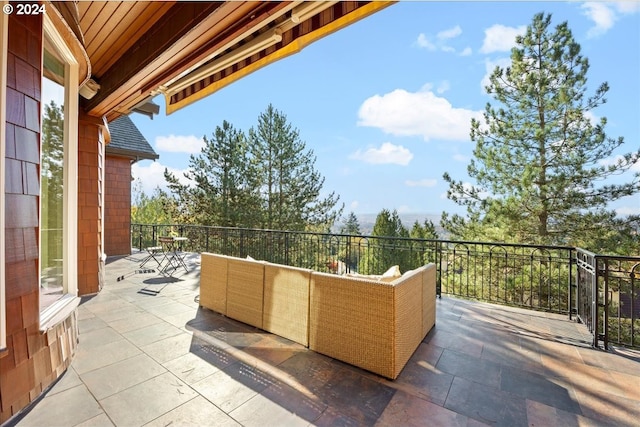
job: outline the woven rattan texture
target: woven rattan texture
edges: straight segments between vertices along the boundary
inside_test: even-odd
[[[424,267],[425,271],[422,275],[423,280],[422,305],[423,310],[422,321],[423,322],[422,329],[422,335],[425,336],[432,328],[435,324],[436,318],[436,270],[435,264],[429,264]]]
[[[308,347],[309,290],[311,271],[297,268],[271,264],[265,264],[264,291],[263,329],[304,345]]]
[[[318,352],[391,378],[394,370],[393,345],[393,288],[391,284],[353,278],[346,279],[336,275],[314,272],[311,279],[309,348]]]
[[[232,318],[248,324],[262,329],[263,311],[263,287],[265,263],[236,258],[229,258],[228,262],[227,301],[227,315]]]
[[[396,378],[424,337],[422,331],[423,327],[422,316],[422,287],[424,267],[404,274],[401,278],[393,282],[394,294],[394,299],[393,306],[395,310],[394,321],[394,337],[395,341],[393,346],[394,360],[393,373],[392,377]]]
[[[203,307],[207,308],[222,314],[226,315],[227,295],[227,271],[228,257],[224,257],[207,253],[201,253],[201,284],[207,284],[204,286],[200,285],[200,295],[199,304]]]

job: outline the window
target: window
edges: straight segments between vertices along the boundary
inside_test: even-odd
[[[8,15],[3,13],[0,17],[0,87],[2,90],[0,92],[0,172],[0,208],[0,302],[0,351],[6,348],[6,326],[5,275],[4,261],[5,259],[5,241],[4,237],[5,223],[5,177],[4,173],[5,169],[6,139],[6,124],[6,99],[7,75],[6,71],[7,59]],[[0,5],[4,5],[4,2],[0,2]]]
[[[41,329],[47,329],[47,325],[66,307],[76,300],[77,290],[77,160],[78,140],[77,136],[78,122],[78,65],[73,55],[46,15],[44,21],[42,90],[41,103],[40,225],[40,293]]]

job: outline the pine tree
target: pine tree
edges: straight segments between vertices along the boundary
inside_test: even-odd
[[[313,150],[307,150],[305,144],[300,138],[298,130],[288,123],[285,115],[277,110],[270,104],[264,112],[259,115],[257,126],[249,129],[249,144],[253,161],[257,169],[257,184],[262,202],[263,213],[262,224],[263,228],[287,230],[303,230],[310,226],[321,226],[328,229],[341,214],[342,208],[335,209],[340,198],[333,192],[322,198],[320,194],[325,180],[315,168],[316,157]]]
[[[43,207],[41,214],[41,246],[43,255],[42,259],[43,267],[52,267],[56,265],[55,259],[62,257],[62,235],[60,231],[63,227],[63,194],[64,138],[64,116],[63,105],[58,106],[53,100],[44,105],[42,125],[42,142],[41,181],[41,203]]]
[[[256,205],[259,206],[255,171],[249,157],[246,138],[243,132],[236,130],[228,121],[223,121],[222,126],[217,126],[211,139],[203,137],[205,145],[199,154],[190,156],[189,168],[185,175],[194,185],[183,184],[172,174],[165,170],[165,177],[172,192],[177,198],[182,209],[182,220],[187,223],[235,227],[252,227],[258,224]]]
[[[607,122],[604,117],[593,123],[591,111],[606,102],[605,96],[610,87],[606,82],[601,84],[591,96],[587,96],[587,73],[590,62],[580,54],[580,46],[574,39],[566,21],[551,30],[551,15],[537,14],[523,36],[518,36],[511,54],[511,67],[495,67],[486,90],[500,104],[495,107],[488,103],[485,110],[483,123],[474,119],[471,124],[471,139],[476,143],[474,158],[468,166],[468,172],[478,185],[470,186],[454,180],[446,173],[444,178],[450,185],[447,197],[467,207],[468,219],[443,214],[442,225],[458,237],[477,238],[501,236],[505,239],[531,243],[589,245],[599,233],[615,220],[615,213],[608,208],[608,203],[640,191],[640,174],[635,174],[629,183],[602,185],[608,177],[626,172],[640,158],[640,151],[617,156],[614,164],[604,165],[603,160],[612,158],[624,141],[622,137],[615,139],[607,137],[604,129]]]
[[[343,234],[360,235],[361,233],[360,226],[357,217],[354,212],[350,212],[347,217],[340,231]]]
[[[431,220],[425,219],[422,225],[416,219],[409,234],[411,238],[420,239],[438,239],[438,235],[435,226]]]
[[[411,269],[411,259],[409,252],[409,242],[405,239],[409,237],[409,233],[402,223],[396,210],[392,212],[384,208],[377,216],[371,236],[382,237],[379,239],[373,238],[368,241],[369,246],[360,260],[359,267],[359,272],[366,274],[381,274],[394,265],[399,265],[401,271],[406,271]]]

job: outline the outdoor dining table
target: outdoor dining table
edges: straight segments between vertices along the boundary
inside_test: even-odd
[[[188,269],[183,255],[179,254],[182,248],[182,244],[190,239],[183,237],[163,236],[158,238],[158,242],[163,246],[165,255],[162,262],[167,261],[167,263],[161,271],[164,273],[171,269],[176,269],[183,267],[187,273]]]

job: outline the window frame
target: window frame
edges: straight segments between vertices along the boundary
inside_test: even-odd
[[[6,142],[6,109],[7,75],[8,37],[8,15],[3,13],[0,17],[0,88],[3,88],[0,92],[0,170],[5,172]],[[0,352],[6,349],[6,305],[5,282],[5,236],[5,173],[0,173],[0,229],[2,236],[0,239]],[[0,6],[4,6],[6,2],[0,0]]]
[[[43,38],[48,38],[58,54],[65,62],[64,89],[64,145],[63,178],[64,187],[63,202],[63,296],[55,302],[40,312],[40,330],[45,331],[68,316],[79,304],[77,278],[77,235],[78,213],[78,126],[79,104],[78,86],[79,74],[79,64],[71,49],[57,30],[50,18],[45,14],[43,18]],[[42,218],[41,211],[42,207],[40,204],[39,222]],[[39,287],[41,280],[41,274],[39,270]]]

